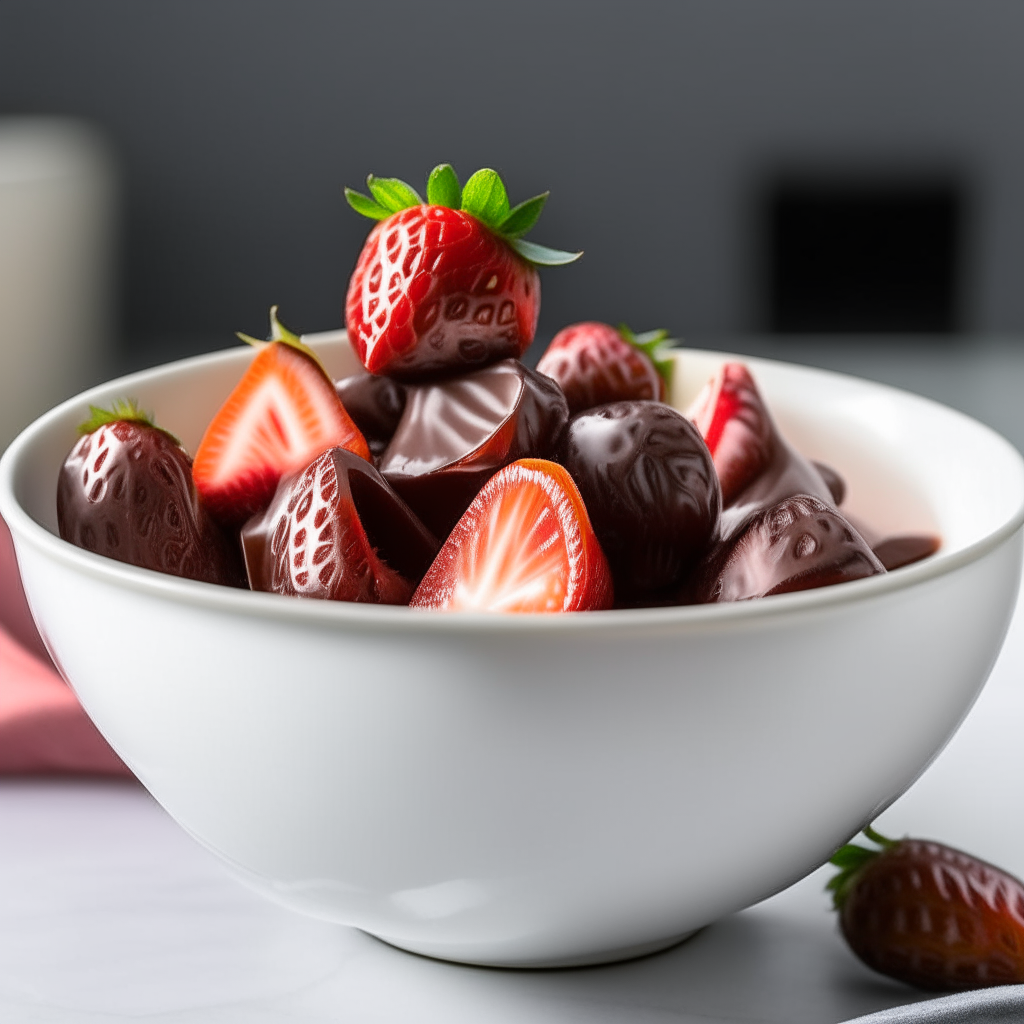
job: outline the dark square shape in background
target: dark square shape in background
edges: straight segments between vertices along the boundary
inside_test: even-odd
[[[782,179],[769,191],[764,221],[767,236],[764,244],[768,330],[778,333],[948,333],[958,330],[964,205],[961,187],[954,181],[872,180]]]

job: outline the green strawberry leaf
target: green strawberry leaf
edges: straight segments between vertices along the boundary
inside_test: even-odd
[[[261,348],[273,342],[280,342],[300,352],[314,361],[327,377],[330,376],[316,352],[303,341],[300,336],[283,325],[277,316],[279,306],[275,305],[270,308],[270,331],[267,340],[258,339],[242,332],[236,332],[237,338],[256,348]]]
[[[77,428],[79,434],[84,435],[92,432],[107,424],[120,421],[138,422],[150,426],[155,426],[152,414],[141,410],[136,400],[132,398],[114,399],[110,409],[89,405],[90,417]]]
[[[641,351],[650,359],[656,370],[665,382],[666,389],[670,391],[675,362],[669,350],[676,345],[676,339],[670,338],[668,330],[660,329],[635,334],[625,323],[619,325],[618,331],[629,344]]]
[[[344,193],[349,205],[358,213],[371,219],[381,221],[392,215],[390,211],[374,200],[346,186]]]
[[[573,253],[554,249],[520,238],[510,239],[509,243],[516,252],[529,262],[542,266],[557,266],[572,263],[583,255],[582,251]]]
[[[367,184],[374,199],[383,207],[391,213],[423,204],[423,200],[413,188],[404,182],[396,178],[378,178],[371,174],[367,179]]]
[[[518,238],[526,234],[534,226],[542,211],[546,201],[550,193],[546,192],[519,204],[511,210],[498,227],[499,233],[509,239]]]
[[[499,175],[493,169],[485,168],[474,173],[463,188],[461,209],[475,217],[496,231],[509,213],[509,203],[505,187]]]
[[[846,844],[838,849],[830,859],[829,863],[840,869],[839,873],[830,878],[825,887],[826,891],[832,893],[833,909],[840,910],[854,885],[861,870],[883,851],[896,845],[896,841],[890,839],[878,833],[870,825],[863,828],[863,834],[870,840],[880,846],[882,850],[874,850],[851,843]]]
[[[458,210],[462,202],[462,190],[456,173],[450,164],[441,164],[434,168],[429,177],[427,185],[427,199],[428,203]]]

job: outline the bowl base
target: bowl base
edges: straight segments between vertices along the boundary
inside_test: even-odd
[[[575,956],[542,958],[509,958],[457,952],[450,947],[411,943],[368,932],[371,937],[403,951],[443,961],[474,966],[510,969],[557,969],[595,966],[634,959],[661,952],[685,941],[702,929],[698,928],[654,941]]]

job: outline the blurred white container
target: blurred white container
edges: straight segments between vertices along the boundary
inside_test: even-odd
[[[58,118],[17,117],[0,119],[0,450],[4,449],[22,427],[48,408],[103,376],[110,358],[114,276],[113,268],[116,186],[113,162],[98,135],[84,123]]]

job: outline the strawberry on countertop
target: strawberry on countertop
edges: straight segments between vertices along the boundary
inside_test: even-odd
[[[540,305],[540,285],[536,267],[566,264],[581,255],[553,250],[523,239],[543,210],[547,192],[510,208],[505,186],[495,170],[483,169],[472,175],[463,188],[450,164],[436,166],[428,179],[426,203],[406,182],[369,176],[370,197],[346,188],[346,197],[356,212],[381,222],[370,232],[351,277],[346,302],[346,326],[353,345],[369,372],[410,380],[473,369],[504,358],[521,356],[534,337]]]
[[[58,477],[57,508],[59,534],[63,539],[88,550],[147,569],[211,583],[245,587],[245,576],[236,540],[223,532],[200,502],[192,482],[190,457],[171,434],[154,426],[151,418],[130,401],[115,402],[112,411],[91,407],[92,417],[78,429],[82,435],[65,460]]]
[[[847,844],[834,855],[830,862],[842,870],[828,882],[844,937],[855,954],[872,969],[921,988],[937,990],[957,990],[1024,982],[1024,883],[1001,869],[941,843],[910,838],[894,841],[867,827],[863,832],[879,849]]]
[[[365,459],[371,458],[367,443],[340,401],[332,381],[313,352],[279,322],[274,306],[271,311],[271,341],[263,342],[239,335],[260,349],[244,375],[210,423],[197,449],[192,474],[198,491],[213,513],[225,524],[238,525],[268,505],[282,476],[302,469],[319,454],[338,445]]]
[[[539,459],[523,459],[503,468],[490,479],[455,527],[413,596],[411,607],[452,610],[519,612],[563,612],[610,608],[613,597],[611,575],[603,553],[592,528],[582,498],[567,471],[555,463]]]
[[[570,325],[557,333],[537,365],[537,371],[553,378],[565,393],[571,414],[607,403],[634,399],[665,401],[674,362],[661,351],[671,343],[666,330],[658,330],[636,335],[624,324],[617,329],[605,323],[590,321]]]

